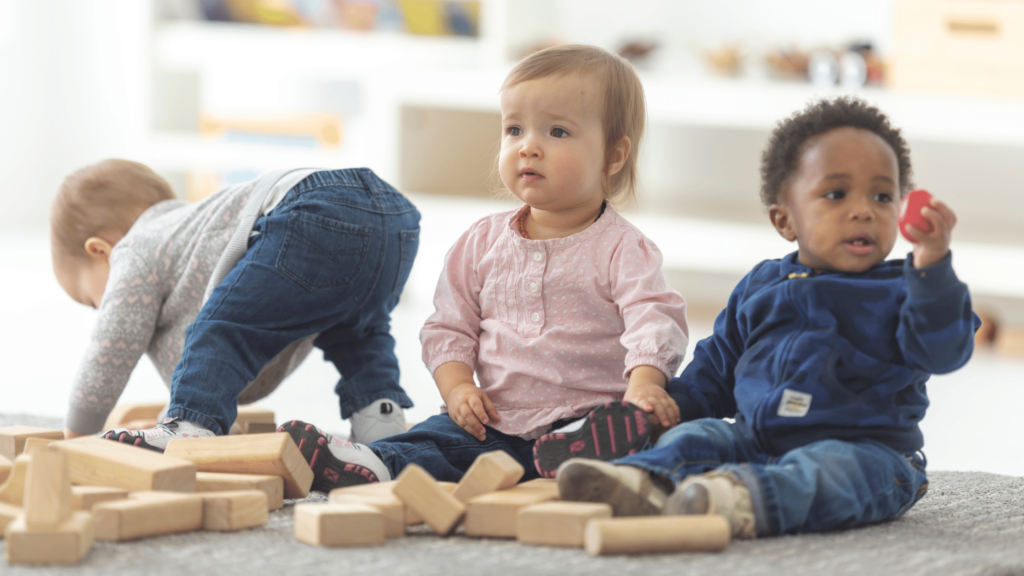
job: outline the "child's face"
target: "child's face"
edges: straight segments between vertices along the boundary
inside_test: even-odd
[[[499,160],[499,172],[504,185],[518,198],[535,209],[553,212],[583,207],[594,208],[603,201],[606,166],[604,135],[600,114],[601,108],[600,82],[591,75],[573,75],[540,78],[520,83],[505,90],[501,97],[503,135]]]
[[[769,214],[779,233],[788,240],[798,242],[800,262],[811,269],[853,273],[863,272],[884,261],[894,246],[898,226],[899,176],[897,159],[893,150],[882,138],[870,131],[842,126],[808,140],[801,157],[797,172],[779,198],[779,203],[769,208]]]
[[[98,308],[102,300],[109,275],[109,266],[106,260],[99,260],[93,259],[81,260],[64,257],[55,257],[53,261],[55,275],[59,283],[66,293],[76,302],[94,308]]]

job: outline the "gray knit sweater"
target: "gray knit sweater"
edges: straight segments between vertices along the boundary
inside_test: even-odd
[[[107,416],[116,403],[143,353],[147,354],[169,388],[175,367],[182,356],[186,328],[196,317],[210,291],[244,254],[247,240],[255,220],[264,210],[273,185],[285,172],[276,172],[252,181],[229,187],[194,205],[171,199],[148,208],[114,248],[110,257],[110,274],[89,345],[75,377],[65,426],[81,435],[101,432]],[[311,349],[314,336],[295,343],[265,367],[255,381],[251,382],[239,398],[239,403],[245,404],[266,396],[301,362]]]

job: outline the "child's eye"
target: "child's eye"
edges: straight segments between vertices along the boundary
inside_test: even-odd
[[[551,135],[557,138],[562,138],[568,136],[568,132],[561,128],[555,128],[551,130]]]
[[[518,136],[522,134],[522,130],[518,127],[514,126],[507,128],[506,131],[510,136]]]
[[[888,203],[893,201],[893,196],[889,193],[880,193],[875,196],[875,200],[884,203]]]
[[[845,198],[846,193],[842,190],[833,190],[825,194],[825,198],[836,200],[840,200]]]

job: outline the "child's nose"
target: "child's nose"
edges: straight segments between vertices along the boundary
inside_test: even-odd
[[[525,138],[523,141],[522,147],[520,151],[520,156],[524,158],[538,158],[542,156],[542,151],[540,147],[533,138]]]

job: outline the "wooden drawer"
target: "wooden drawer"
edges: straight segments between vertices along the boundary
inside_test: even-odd
[[[889,72],[889,85],[895,89],[920,91],[966,93],[1000,96],[1024,97],[1024,0],[897,0],[894,26],[895,44]]]

